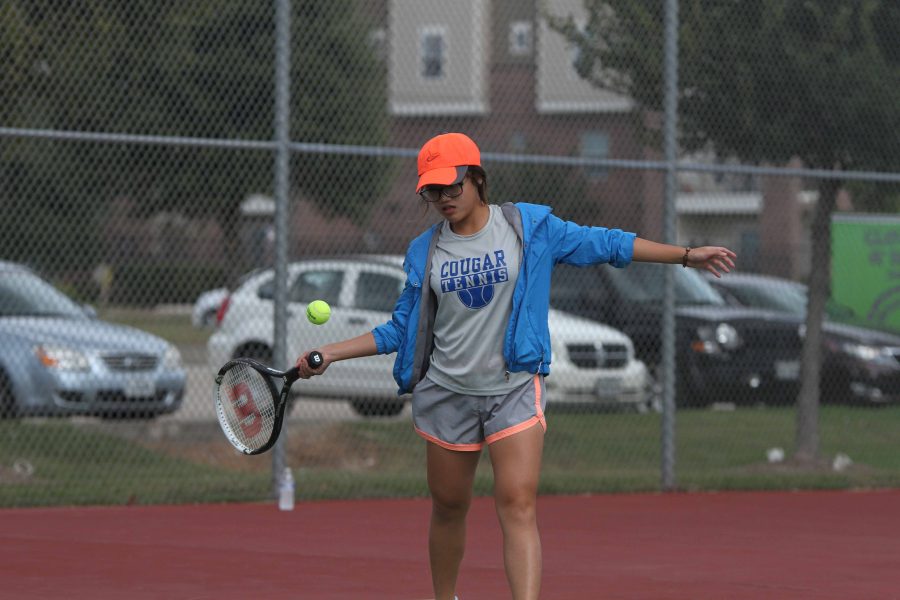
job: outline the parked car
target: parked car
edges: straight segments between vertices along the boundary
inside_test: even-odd
[[[662,343],[661,337],[664,290],[664,269],[673,269],[676,325],[675,331],[676,403],[680,406],[704,406],[716,401],[742,403],[764,402],[777,404],[794,402],[798,390],[801,344],[800,333],[795,319],[780,313],[752,308],[729,306],[723,298],[697,271],[674,266],[649,263],[634,263],[623,269],[602,265],[580,268],[567,265],[556,267],[551,290],[551,306],[608,324],[624,332],[633,340],[637,357],[653,368],[659,368]]]
[[[879,404],[900,401],[900,336],[890,333],[839,322],[843,319],[853,318],[852,311],[831,302],[828,307],[826,319],[823,325],[823,351],[821,389],[823,401]],[[711,280],[711,284],[733,305],[755,307],[781,312],[791,317],[801,326],[805,325],[808,287],[798,282],[771,276],[735,273],[726,278]]]
[[[211,328],[217,325],[227,309],[226,301],[230,298],[230,289],[226,287],[220,287],[202,292],[194,302],[191,319],[193,327],[202,328]],[[231,289],[237,289],[249,278],[258,273],[261,269],[255,269],[240,276]]]
[[[287,343],[289,360],[306,349],[358,335],[388,321],[405,280],[401,256],[363,255],[296,262],[289,265]],[[620,403],[642,407],[648,400],[649,375],[646,366],[634,357],[634,349],[629,337],[607,326],[552,309],[549,319],[553,355],[551,376],[546,379],[547,389],[553,392],[551,399],[599,403]],[[210,368],[216,370],[232,357],[249,356],[268,362],[272,360],[274,292],[274,272],[268,269],[248,278],[227,300],[224,318],[208,342]],[[309,397],[347,398],[358,413],[368,416],[398,414],[407,398],[397,396],[397,385],[392,376],[394,357],[389,354],[333,363],[325,375],[302,382],[293,389]],[[305,319],[306,304],[315,299],[326,300],[332,307],[332,315],[327,324],[318,327]]]
[[[217,321],[217,315],[222,305],[222,302],[229,296],[229,291],[227,287],[222,287],[205,291],[199,295],[195,301],[192,309],[191,320],[193,326],[199,328],[211,328],[215,326]]]
[[[109,417],[150,417],[175,411],[181,406],[186,378],[178,350],[163,339],[137,329],[98,320],[93,310],[80,306],[28,268],[14,263],[0,261],[0,414],[7,417],[37,415],[47,416],[94,415]]]

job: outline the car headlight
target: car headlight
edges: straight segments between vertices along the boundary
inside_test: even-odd
[[[721,323],[716,328],[715,335],[716,340],[719,345],[728,350],[734,350],[740,346],[741,341],[737,330],[731,325],[727,323]]]
[[[845,353],[864,362],[890,362],[894,359],[890,349],[884,347],[848,342],[841,344],[841,350]]]
[[[708,326],[702,326],[697,328],[697,338],[692,342],[691,347],[695,352],[706,354],[717,354],[727,351],[732,351],[738,348],[741,344],[741,339],[736,329],[731,325],[727,323],[719,323],[715,328]]]
[[[35,353],[40,361],[45,367],[57,369],[65,371],[87,371],[90,367],[87,356],[83,353],[77,350],[60,346],[44,345],[39,345],[34,348]]]
[[[182,368],[182,362],[180,353],[176,347],[170,345],[166,350],[163,361],[164,368],[168,370],[178,370]]]

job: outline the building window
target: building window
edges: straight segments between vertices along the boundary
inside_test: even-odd
[[[532,23],[528,21],[516,21],[510,23],[509,36],[509,52],[511,56],[531,56],[533,44]]]
[[[605,132],[592,131],[581,133],[581,139],[580,156],[584,158],[599,159],[604,159],[608,158],[609,152],[609,137]],[[585,173],[591,180],[604,179],[608,173],[607,167],[603,166],[586,166]]]
[[[446,50],[445,33],[442,28],[429,28],[422,30],[421,39],[422,76],[427,79],[438,79],[443,77],[445,73]]]

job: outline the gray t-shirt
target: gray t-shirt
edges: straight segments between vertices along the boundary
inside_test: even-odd
[[[503,353],[503,343],[512,308],[512,298],[520,267],[521,242],[499,207],[491,204],[488,222],[479,232],[468,236],[454,234],[446,221],[439,235],[432,262],[430,285],[438,300],[434,329],[434,347],[427,376],[435,383],[456,393],[472,395],[498,395],[511,392],[533,376],[529,372],[507,373]]]

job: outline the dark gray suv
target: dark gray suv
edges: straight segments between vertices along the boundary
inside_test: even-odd
[[[676,401],[679,406],[702,406],[714,402],[785,404],[794,403],[799,386],[799,364],[802,341],[796,320],[781,313],[753,308],[732,306],[696,271],[673,265],[634,263],[623,269],[602,265],[579,268],[561,264],[556,268],[551,289],[551,306],[595,320],[623,331],[633,340],[636,356],[652,367],[658,366],[661,352],[661,321],[663,306],[664,269],[673,269],[675,278],[676,352]]]
[[[827,402],[876,405],[900,402],[900,335],[853,324],[854,315],[851,310],[831,302],[828,306],[826,320],[823,324],[823,362],[821,382],[822,399]],[[730,303],[739,306],[748,306],[782,312],[801,327],[806,323],[807,287],[801,283],[770,276],[751,274],[735,274],[729,277],[709,281]]]

